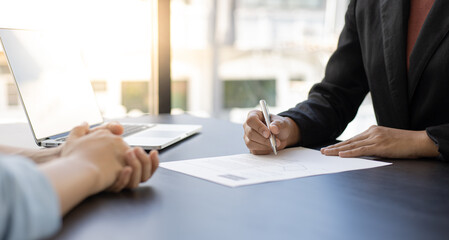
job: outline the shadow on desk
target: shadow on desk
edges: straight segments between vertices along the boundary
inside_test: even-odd
[[[52,238],[59,239],[71,238],[68,236],[78,235],[85,230],[92,226],[98,227],[99,219],[102,223],[101,230],[95,231],[99,235],[95,237],[89,236],[89,239],[102,239],[105,230],[109,228],[117,228],[117,226],[123,226],[125,231],[126,226],[139,219],[139,215],[149,215],[161,208],[161,202],[156,191],[150,186],[142,186],[133,190],[126,190],[119,193],[109,193],[105,192],[89,197],[66,215],[63,220],[63,225],[72,225],[70,229],[64,228]],[[116,232],[119,229],[109,229]],[[124,216],[124,211],[127,214]],[[95,222],[97,224],[90,224]]]

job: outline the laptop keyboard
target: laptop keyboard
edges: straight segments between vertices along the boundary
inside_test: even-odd
[[[124,129],[124,133],[123,131],[122,137],[125,137],[133,134],[144,130],[149,128],[152,126],[146,125],[139,125],[135,124],[137,125],[122,125]],[[68,137],[63,137],[55,139],[55,141],[61,142],[65,142],[67,138]]]
[[[152,126],[144,125],[123,125],[124,129],[124,134],[123,132],[122,136],[125,137],[135,133],[139,132],[146,129],[150,128]]]
[[[68,137],[63,137],[55,139],[55,141],[61,142],[65,142],[67,138]]]

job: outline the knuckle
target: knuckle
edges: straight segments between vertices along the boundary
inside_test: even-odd
[[[100,129],[96,131],[95,130],[94,134],[100,137],[107,137],[108,133],[108,131],[104,129]]]
[[[270,124],[271,126],[275,126],[279,128],[280,129],[284,127],[285,123],[283,121],[277,120],[273,120]]]
[[[381,143],[383,141],[384,137],[382,134],[378,134],[373,137],[373,138],[376,142]]]
[[[268,151],[264,150],[258,150],[253,152],[255,153],[253,154],[258,155],[265,155],[269,153]]]
[[[281,143],[277,150],[281,150],[286,148],[287,146],[287,142],[285,141],[281,141]]]
[[[255,138],[256,133],[254,131],[250,130],[247,135],[247,138],[250,140]]]
[[[130,164],[135,172],[137,170],[140,168],[140,164],[138,160],[134,158],[130,161]]]
[[[251,110],[250,112],[249,110],[248,117],[248,118],[252,117],[256,117],[258,114],[259,110]]]
[[[264,147],[261,146],[261,145],[253,141],[250,141],[247,146],[250,150],[259,150]]]
[[[358,151],[361,153],[365,153],[366,152],[368,148],[365,146],[360,146],[362,147],[358,148]]]
[[[145,172],[145,177],[144,175],[145,180],[149,179],[151,177],[153,168],[151,164],[149,165],[148,166],[147,172]]]
[[[244,133],[245,135],[253,129],[245,123],[244,128]]]
[[[142,167],[142,163],[137,159],[135,159],[136,165],[138,169],[141,169]]]
[[[262,125],[257,128],[257,132],[262,133],[265,129],[266,131],[266,127],[263,125]]]
[[[375,125],[371,128],[371,132],[375,134],[379,134],[380,133],[382,129],[378,126],[375,126]]]
[[[248,141],[246,144],[248,148],[248,149],[253,150],[254,148],[254,143],[252,141]]]
[[[109,134],[113,140],[118,142],[122,142],[122,140],[123,140],[121,136],[120,136]]]
[[[246,145],[249,147],[250,141],[248,137],[246,136],[244,136],[244,140]]]
[[[247,118],[246,123],[249,126],[251,126],[255,124],[259,121],[261,120],[261,112],[258,110],[253,110],[251,111],[250,111]]]
[[[108,131],[106,129],[102,128],[99,129],[95,132],[98,132],[100,134],[106,134]]]
[[[257,114],[256,114],[255,110],[253,110],[248,113],[246,122],[249,122],[256,118]]]
[[[147,157],[145,157],[141,160],[142,164],[147,165],[151,165],[151,160]]]
[[[253,121],[255,121],[251,118],[249,118],[245,121],[244,126],[244,127],[249,128],[251,128],[253,124]]]

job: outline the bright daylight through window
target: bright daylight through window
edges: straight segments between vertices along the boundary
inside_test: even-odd
[[[93,0],[67,1],[47,0],[41,1],[25,0],[1,1],[2,14],[0,18],[0,27],[9,28],[34,29],[52,31],[75,38],[77,44],[76,48],[80,48],[100,108],[104,117],[115,118],[145,113],[149,113],[149,86],[151,82],[152,19],[151,14],[152,0]],[[26,121],[25,117],[14,82],[8,68],[4,53],[0,51],[0,122],[9,122]]]
[[[338,37],[344,24],[344,17],[349,1],[345,0],[171,0],[172,78],[172,114],[186,111],[194,115],[218,117],[240,123],[244,121],[248,112],[257,107],[259,99],[266,99],[272,113],[277,113],[292,107],[297,103],[306,99],[308,92],[312,85],[320,81],[324,75],[324,69],[328,59],[337,46]],[[367,98],[360,110],[356,121],[359,126],[368,126],[375,123],[370,99]],[[347,135],[356,134],[354,124],[349,126]]]
[[[344,24],[344,17],[349,0],[170,0],[171,71],[171,110],[172,114],[187,113],[198,116],[214,117],[241,123],[246,119],[247,112],[257,107],[259,99],[266,99],[272,113],[280,112],[307,98],[307,94],[312,85],[322,80],[327,61],[337,45],[338,37]],[[27,13],[22,15],[30,18],[25,20],[13,14],[0,16],[2,27],[47,27],[71,33],[78,39],[103,116],[112,118],[137,115],[150,112],[151,95],[149,90],[151,86],[152,25],[152,0],[101,0],[63,1],[49,0],[43,1],[19,0],[0,4],[3,13],[23,11],[22,4],[28,4]],[[0,54],[0,121],[6,122],[24,118],[22,109],[4,58],[4,54]],[[347,136],[356,134],[358,129],[364,129],[375,123],[369,95],[360,109],[355,121],[349,125]]]

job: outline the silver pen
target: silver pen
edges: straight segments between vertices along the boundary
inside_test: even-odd
[[[265,100],[260,100],[260,104],[265,121],[266,124],[268,128],[268,130],[271,122],[270,117],[267,106]],[[271,132],[269,129],[270,132],[270,138],[269,138],[272,149],[275,155],[277,155],[276,142],[276,140],[274,136]]]

